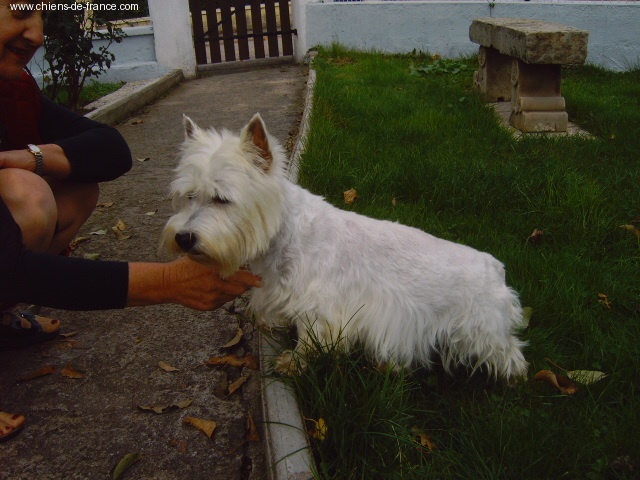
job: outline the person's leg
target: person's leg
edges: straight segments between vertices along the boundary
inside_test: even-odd
[[[49,179],[48,181],[54,196],[57,208],[57,227],[48,250],[51,253],[59,253],[64,251],[90,216],[97,205],[99,194],[98,184],[65,182]]]
[[[57,254],[65,249],[91,214],[97,203],[99,191],[97,184],[86,184],[45,179],[25,170],[15,169],[1,169],[0,174],[0,194],[21,229],[24,243],[29,249]]]

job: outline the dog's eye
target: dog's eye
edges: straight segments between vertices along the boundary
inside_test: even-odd
[[[226,205],[227,204],[232,203],[227,199],[226,199],[219,197],[213,197],[212,200],[214,204]]]

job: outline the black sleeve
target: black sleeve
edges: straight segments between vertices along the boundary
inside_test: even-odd
[[[55,143],[63,149],[71,165],[71,174],[69,180],[94,183],[113,180],[130,170],[132,163],[131,153],[126,142],[119,132],[114,128],[89,119],[58,105],[41,95],[41,102],[42,108],[39,129],[43,143]]]
[[[4,202],[0,197],[0,303],[27,303],[67,310],[96,310],[124,308],[127,300],[129,275],[127,262],[97,261],[64,257],[27,250],[23,245],[21,231]]]

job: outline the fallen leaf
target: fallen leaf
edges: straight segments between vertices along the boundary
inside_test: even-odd
[[[99,203],[95,206],[98,208],[109,208],[113,206],[114,204],[114,202],[101,202],[103,203]]]
[[[611,303],[606,294],[600,293],[598,295],[599,298],[598,303],[600,303],[604,305],[608,308],[611,309]]]
[[[572,380],[585,385],[589,385],[597,382],[601,380],[607,376],[607,374],[603,372],[598,371],[578,370],[572,371],[567,371],[567,376]]]
[[[350,205],[354,203],[358,198],[357,191],[353,188],[344,192],[344,200],[347,205]]]
[[[192,404],[192,400],[188,399],[183,401],[174,403],[169,405],[147,406],[140,405],[137,407],[143,410],[148,411],[152,411],[155,413],[160,414],[165,413],[165,409],[166,411],[177,409],[175,408],[183,409]]]
[[[326,437],[328,430],[328,426],[323,418],[319,418],[317,421],[313,419],[305,417],[305,421],[306,420],[314,424],[314,428],[308,432],[311,437],[315,439],[323,441]]]
[[[89,235],[105,235],[109,232],[105,229],[100,229],[89,233]]]
[[[134,464],[143,458],[142,454],[136,453],[131,453],[124,456],[119,462],[116,466],[113,471],[112,479],[115,480],[119,479],[125,471],[126,471]]]
[[[76,237],[70,242],[69,246],[73,252],[74,251],[75,251],[81,243],[91,240],[89,236],[78,236],[80,237]]]
[[[237,333],[234,338],[227,343],[221,348],[228,348],[237,345],[241,340],[244,334],[243,330],[240,328],[238,328]]]
[[[262,440],[258,433],[256,425],[251,415],[247,415],[247,433],[246,442],[258,442]]]
[[[101,254],[99,253],[85,253],[83,256],[84,259],[91,260],[97,260],[100,258]]]
[[[210,439],[217,426],[216,422],[209,420],[193,417],[185,417],[184,422],[192,425],[200,430],[206,434]]]
[[[564,376],[559,374],[556,374],[548,370],[540,370],[534,377],[535,380],[543,381],[550,384],[556,388],[562,393],[568,395],[575,394],[578,390],[578,388],[571,380]]]
[[[151,216],[155,215],[158,211],[158,209],[157,209],[153,211],[146,212],[145,215],[150,216]]]
[[[20,382],[28,381],[48,375],[52,374],[56,372],[56,367],[52,365],[45,365],[38,370],[32,373],[18,379],[17,381]]]
[[[622,228],[631,232],[633,232],[640,240],[640,229],[636,228],[634,225],[628,224],[626,225],[621,225],[620,228]]]
[[[188,448],[188,442],[186,441],[178,441],[174,439],[170,441],[169,440],[169,445],[177,447],[180,453],[186,453]]]
[[[179,369],[168,364],[162,361],[161,360],[158,364],[159,367],[163,370],[167,372],[179,371]]]
[[[124,240],[132,237],[130,235],[123,233],[126,228],[126,224],[121,220],[118,220],[118,222],[111,229],[114,233],[117,239],[120,240]]]
[[[209,365],[230,365],[240,367],[246,367],[257,371],[258,365],[258,358],[254,355],[248,354],[243,357],[239,357],[236,355],[229,355],[221,357],[211,357],[207,363]]]
[[[544,232],[543,230],[535,229],[534,229],[531,235],[528,238],[526,243],[531,242],[532,244],[537,245],[541,244],[543,238]]]
[[[74,336],[78,334],[80,332],[76,331],[72,331],[74,332],[62,333],[60,333],[61,338],[62,337],[69,338]]]
[[[151,157],[144,157],[140,158],[138,158],[136,159],[140,162],[145,162],[151,159],[149,158]]]
[[[62,341],[55,347],[59,350],[73,349],[77,347],[80,343],[79,341],[73,340],[64,340],[66,341]]]
[[[250,376],[248,374],[247,376],[243,376],[238,379],[229,385],[228,390],[229,388],[229,395],[233,394],[236,391],[245,383],[246,383]]]
[[[397,205],[397,199],[396,197],[392,197],[391,203],[393,207],[396,207]]]
[[[139,118],[135,118],[130,121],[131,126],[132,125],[136,125],[144,123],[144,120],[143,120]]]
[[[436,444],[432,441],[428,435],[416,428],[412,428],[412,432],[415,436],[422,449],[429,453],[438,448],[437,447]]]
[[[65,377],[73,379],[77,379],[84,378],[84,375],[76,370],[69,364],[67,364],[61,371],[61,375],[65,376]]]

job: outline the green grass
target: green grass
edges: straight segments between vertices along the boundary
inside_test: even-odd
[[[94,80],[92,80],[85,85],[80,93],[79,104],[79,109],[103,97],[120,89],[124,84],[124,82],[106,83],[100,83]],[[68,90],[62,89],[56,101],[61,104],[65,105],[68,98]],[[48,94],[46,87],[43,93]]]
[[[340,207],[373,217],[395,220],[490,253],[506,264],[508,281],[534,311],[529,328],[521,336],[530,343],[525,352],[532,375],[543,368],[562,373],[549,360],[567,369],[603,370],[609,377],[566,397],[545,384],[529,382],[510,388],[493,384],[479,374],[469,379],[465,371],[450,377],[438,369],[404,374],[380,373],[361,354],[315,355],[306,374],[292,381],[307,417],[326,420],[329,428],[326,440],[312,439],[320,478],[554,479],[639,478],[640,460],[640,346],[640,241],[634,233],[619,227],[640,220],[640,70],[617,74],[592,67],[565,69],[563,91],[571,118],[590,131],[594,138],[529,135],[517,141],[500,125],[494,113],[472,89],[473,58],[438,62],[433,68],[431,56],[390,56],[360,53],[335,47],[321,51],[316,61],[317,80],[310,134],[301,166],[300,184]],[[438,448],[429,454],[415,444],[412,428],[426,432]],[[344,204],[342,193],[356,187],[359,198],[351,207]],[[540,245],[526,240],[535,228],[544,231]],[[599,294],[605,294],[611,304],[602,303]],[[635,461],[635,474],[626,464]]]

